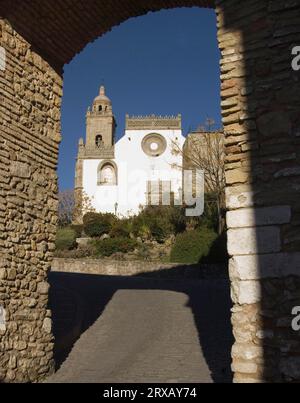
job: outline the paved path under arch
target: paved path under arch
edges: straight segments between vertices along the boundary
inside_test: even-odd
[[[124,383],[149,382],[197,382],[230,381],[229,361],[228,363],[231,335],[228,321],[224,319],[224,308],[228,303],[227,289],[223,281],[154,279],[82,276],[78,275],[74,279],[71,275],[55,274],[52,283],[58,282],[77,290],[83,299],[92,296],[96,299],[104,293],[107,297],[104,310],[96,320],[81,336],[74,346],[68,357],[56,374],[47,382],[65,382],[69,383],[92,382]]]

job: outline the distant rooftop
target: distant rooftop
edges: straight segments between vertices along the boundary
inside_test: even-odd
[[[182,127],[182,117],[180,113],[179,115],[175,116],[158,116],[154,115],[142,116],[132,116],[126,115],[126,130],[154,130],[181,129]]]

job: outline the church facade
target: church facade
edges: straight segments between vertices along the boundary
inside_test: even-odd
[[[86,141],[80,138],[76,168],[75,191],[77,202],[77,222],[91,208],[97,212],[115,214],[120,217],[128,217],[139,213],[142,208],[148,205],[159,205],[182,204],[183,181],[182,174],[182,155],[174,152],[174,143],[183,148],[185,139],[182,133],[181,115],[175,116],[142,116],[134,117],[126,116],[126,128],[123,137],[116,141],[116,123],[112,107],[112,103],[105,93],[105,88],[101,86],[99,94],[94,101],[86,116]]]

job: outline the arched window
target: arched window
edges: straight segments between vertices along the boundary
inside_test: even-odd
[[[103,109],[102,105],[99,105],[98,110],[100,113]]]
[[[103,140],[102,135],[98,134],[100,135],[97,135],[95,139],[95,143],[97,147],[101,147],[103,144]]]
[[[113,186],[117,185],[117,169],[116,165],[112,162],[105,162],[101,164],[100,163],[98,170],[98,185],[101,186]]]

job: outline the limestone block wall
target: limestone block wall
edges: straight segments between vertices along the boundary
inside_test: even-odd
[[[48,293],[47,273],[50,269],[56,229],[57,191],[56,165],[60,135],[60,112],[62,89],[62,78],[36,53],[32,50],[30,44],[14,31],[7,21],[0,20],[0,43],[6,54],[6,62],[0,72],[0,235],[0,381],[19,382],[37,381],[53,370],[53,338],[51,332],[51,312],[47,309]]]
[[[300,333],[292,330],[292,308],[300,305],[300,194],[300,139],[299,135],[300,113],[300,75],[291,69],[291,51],[293,46],[300,43],[300,3],[292,1],[247,1],[247,8],[242,1],[227,0],[218,2],[219,45],[222,53],[221,68],[222,94],[222,109],[227,157],[226,162],[227,199],[228,249],[230,256],[230,273],[232,284],[232,297],[234,304],[232,319],[235,342],[232,353],[235,382],[283,381],[288,382],[300,380]]]
[[[192,271],[192,268],[187,266],[186,268],[179,264],[162,264],[158,262],[116,260],[106,259],[80,259],[54,258],[51,271],[54,272],[84,274],[111,276],[134,276],[147,273],[148,274],[163,271],[170,271],[170,273],[176,271],[176,268],[180,269],[180,274],[183,278],[187,274],[189,270]]]
[[[131,276],[148,275],[153,274],[154,277],[175,278],[192,278],[222,280],[227,280],[228,274],[226,266],[220,265],[186,265],[170,263],[171,264],[166,264],[158,262],[144,261],[134,261],[103,259],[87,259],[54,258],[52,265],[52,272],[92,275],[113,276]]]

